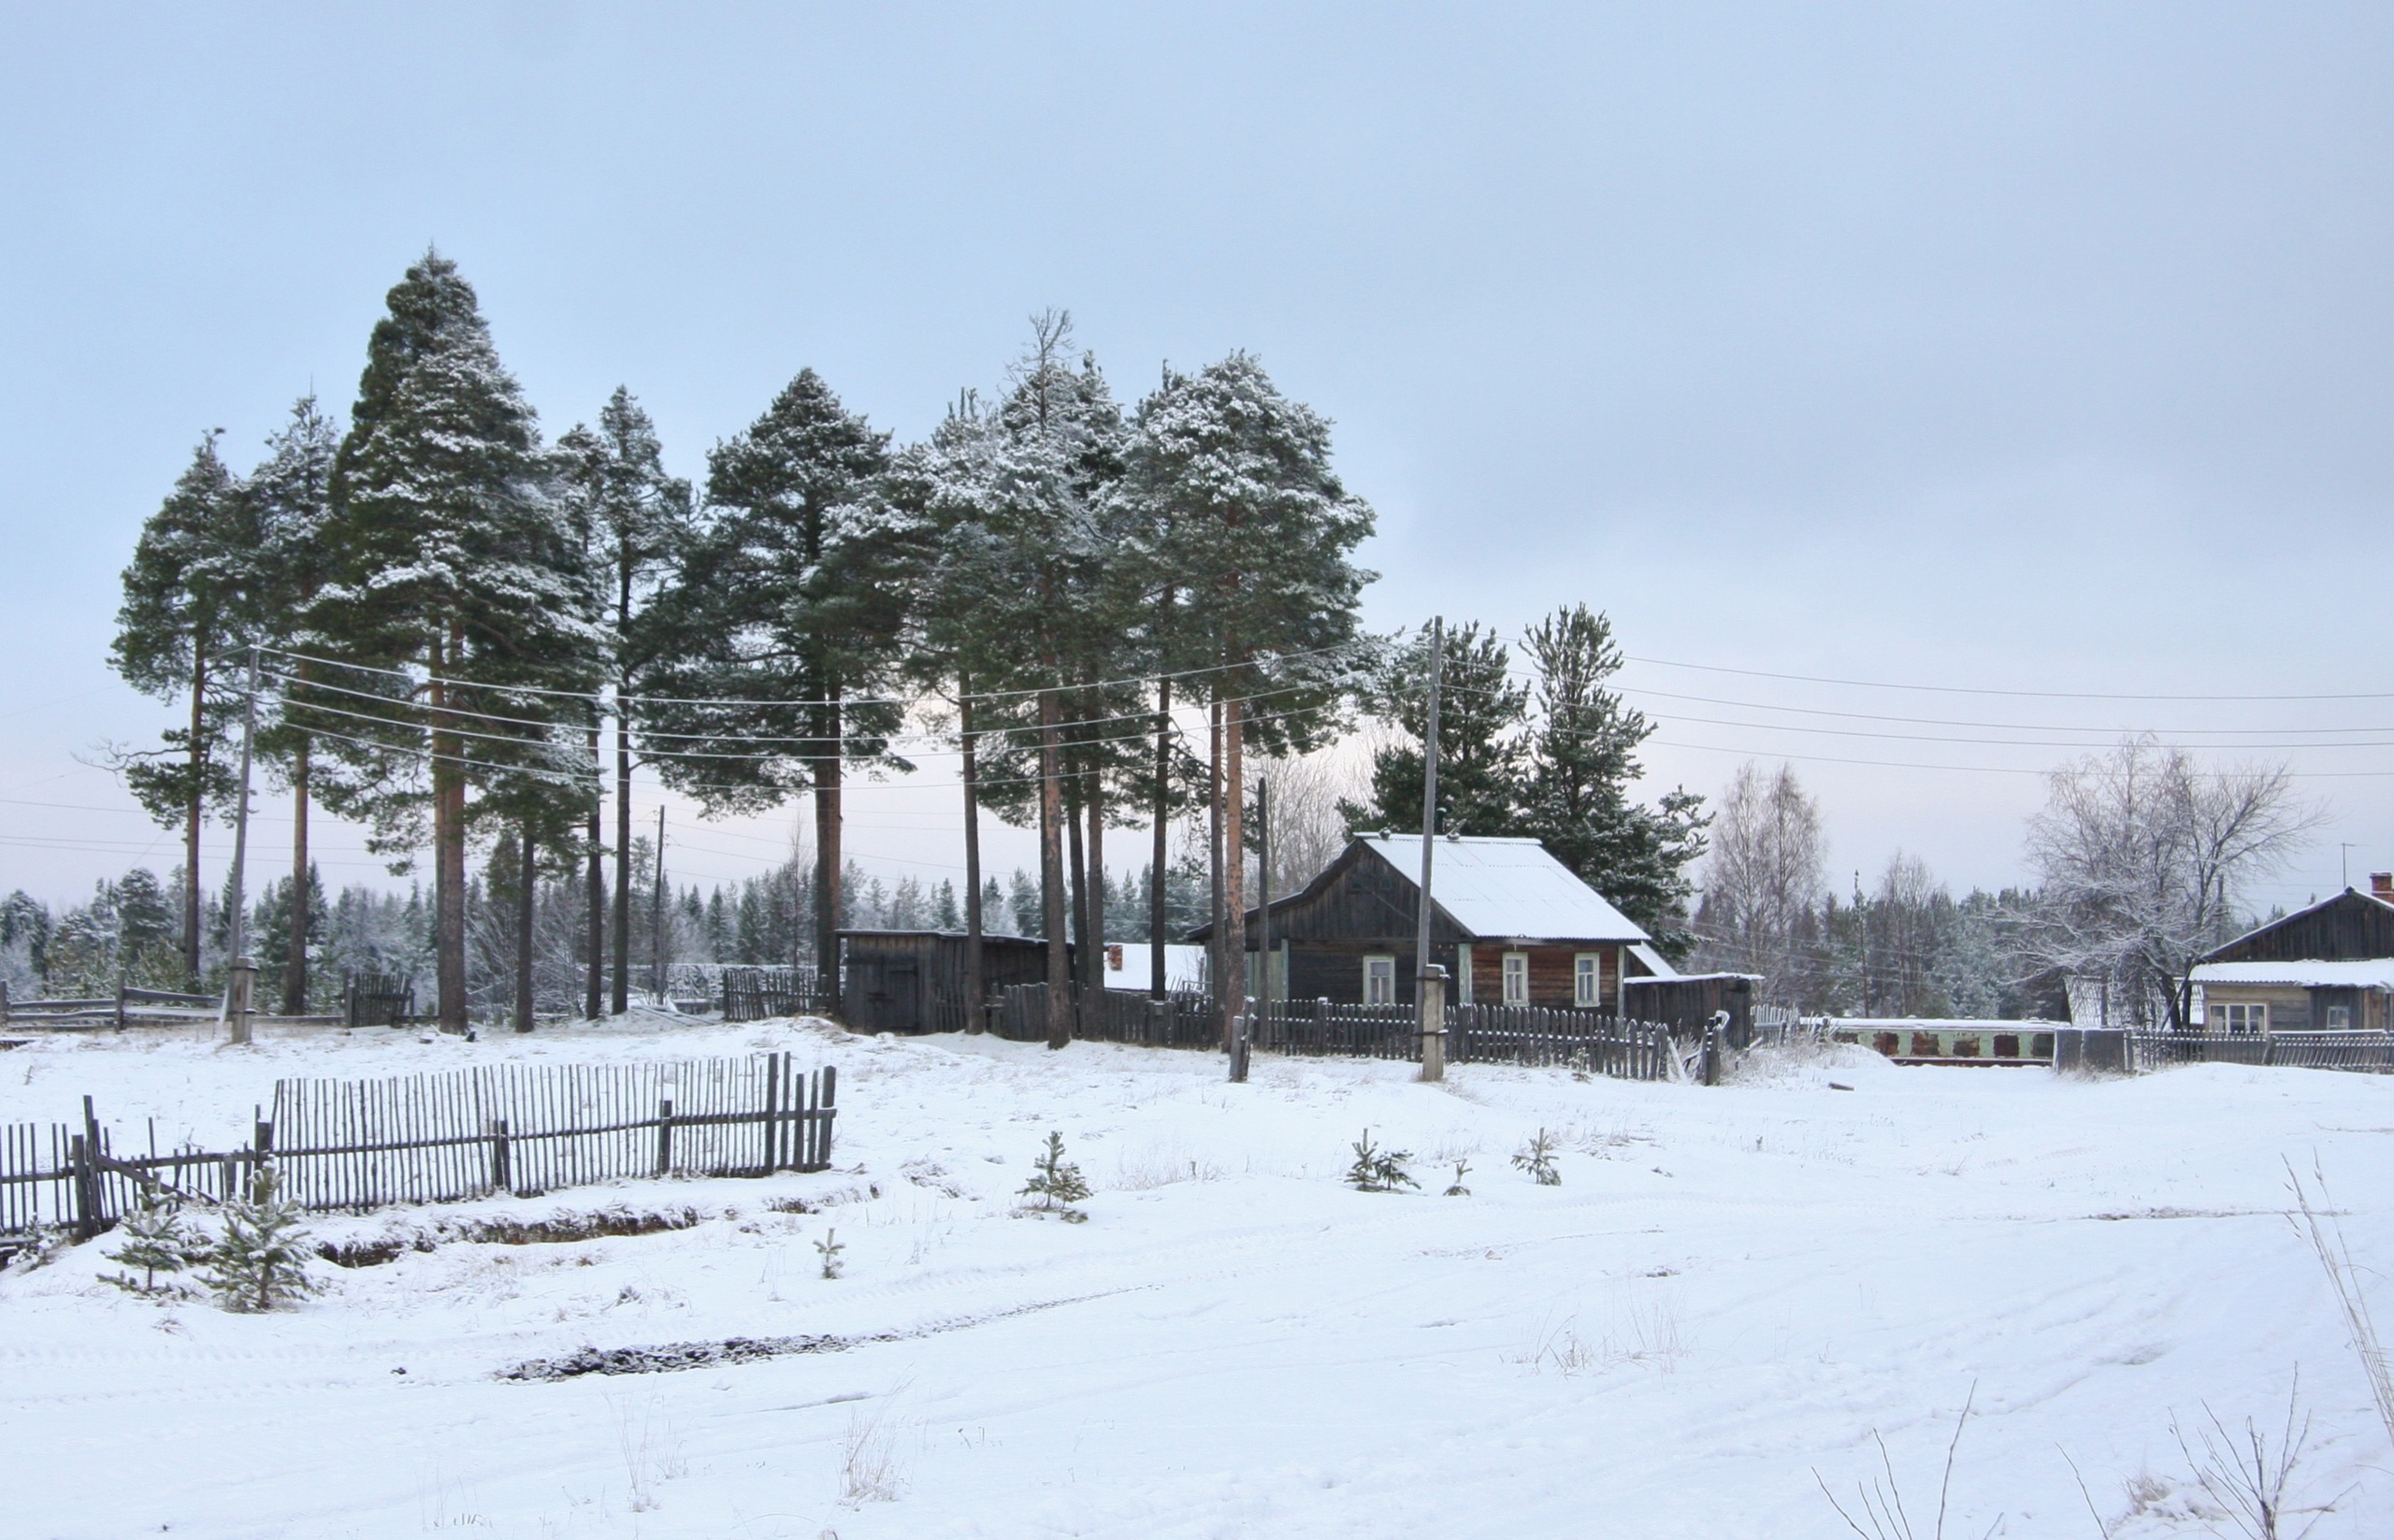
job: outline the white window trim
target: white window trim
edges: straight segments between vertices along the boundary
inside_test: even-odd
[[[2352,1013],[2350,1006],[2345,1004],[2331,1004],[2323,1007],[2323,1027],[2329,1030],[2351,1030]],[[2340,1024],[2335,1018],[2341,1015],[2344,1019]]]
[[[1458,1004],[1473,1004],[1473,949],[1468,943],[1457,945],[1457,957],[1455,1000]]]
[[[1530,986],[1530,967],[1529,953],[1521,951],[1509,951],[1501,954],[1502,1003],[1507,1006],[1525,1006],[1529,1004]],[[1515,986],[1516,978],[1519,982],[1518,998]]]
[[[1395,956],[1392,955],[1366,955],[1363,959],[1363,1000],[1365,1004],[1396,1004]],[[1375,964],[1386,964],[1388,997],[1383,1000],[1375,998],[1374,984]]]
[[[1601,1009],[1603,998],[1603,954],[1599,952],[1581,952],[1574,955],[1574,1003],[1578,1009]]]
[[[2208,1006],[2214,1015],[2214,1023],[2218,1032],[2224,1035],[2266,1035],[2268,1029],[2268,1007],[2266,1002],[2213,1002]]]

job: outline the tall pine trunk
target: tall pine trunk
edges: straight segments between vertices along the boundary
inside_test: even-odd
[[[838,934],[843,911],[842,820],[844,725],[837,686],[826,688],[820,742],[827,750],[812,762],[817,842],[815,902],[816,964],[821,988],[834,997],[834,1015],[840,1010]]]
[[[594,772],[593,799],[587,815],[586,928],[586,972],[584,1004],[585,1017],[594,1020],[600,1015],[603,1004],[604,960],[606,942],[606,897],[601,851],[603,837],[603,767],[600,727],[595,719],[587,733]]]
[[[1150,931],[1150,993],[1153,999],[1165,999],[1168,984],[1165,955],[1167,932],[1167,898],[1165,877],[1167,856],[1170,761],[1170,679],[1160,679],[1156,725],[1156,773],[1151,833]]]
[[[1215,1000],[1223,1048],[1229,1049],[1232,1038],[1232,1007],[1227,990],[1227,926],[1225,913],[1224,852],[1224,815],[1222,797],[1223,711],[1219,683],[1209,710],[1208,820],[1210,845],[1210,892],[1211,924],[1208,957],[1208,981]]]
[[[311,919],[311,892],[309,879],[310,742],[303,737],[295,750],[292,777],[294,804],[294,856],[283,989],[283,1013],[288,1015],[307,1015],[309,987],[307,942]]]
[[[1089,823],[1089,878],[1088,926],[1084,943],[1088,949],[1083,967],[1084,986],[1093,1002],[1095,992],[1104,987],[1106,921],[1105,917],[1106,882],[1103,854],[1104,796],[1102,772],[1093,768],[1089,775],[1086,799]]]
[[[612,1014],[621,1015],[627,1012],[630,947],[631,768],[627,717],[619,695],[616,712],[616,814],[617,831],[613,907]]]
[[[461,1035],[469,1029],[465,957],[466,830],[466,780],[459,736],[448,711],[446,670],[461,648],[463,628],[452,623],[445,636],[436,632],[431,649],[432,681],[429,687],[434,826],[438,1021],[441,1031]]]
[[[1089,934],[1088,870],[1081,815],[1083,777],[1076,768],[1077,755],[1069,751],[1065,756],[1065,786],[1062,803],[1066,832],[1069,867],[1072,941],[1075,943],[1072,972],[1076,990],[1086,987]]]
[[[1235,694],[1224,702],[1223,842],[1225,849],[1223,879],[1226,928],[1224,997],[1236,1012],[1245,1012],[1247,979],[1246,942],[1243,799],[1243,703]]]
[[[1061,781],[1062,770],[1058,724],[1060,714],[1057,694],[1052,688],[1039,693],[1041,782],[1040,806],[1043,914],[1047,948],[1047,1044],[1053,1050],[1069,1045],[1071,1030],[1070,970],[1066,939],[1065,882],[1062,832]]]
[[[985,1022],[985,978],[977,793],[977,765],[969,676],[959,675],[959,695],[966,872],[965,914],[968,946],[965,965],[966,1032],[982,1032]]]
[[[185,848],[183,907],[183,945],[187,972],[195,988],[201,974],[202,950],[200,850],[206,771],[204,724],[204,692],[207,679],[206,627],[195,627],[193,643],[194,660],[189,750],[190,789],[185,813]]]
[[[534,1030],[534,962],[533,954],[535,906],[537,895],[536,849],[534,830],[528,820],[522,827],[521,836],[516,946],[514,1030],[525,1034]]]

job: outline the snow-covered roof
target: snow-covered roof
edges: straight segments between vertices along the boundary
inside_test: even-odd
[[[1646,942],[1651,938],[1531,838],[1442,836],[1437,840],[1433,871],[1433,900],[1462,928],[1479,939],[1512,938]],[[1421,856],[1420,835],[1380,833],[1359,838],[1407,878],[1418,882]]]
[[[2353,960],[2244,961],[2198,964],[2190,970],[2191,982],[2199,985],[2266,985],[2394,989],[2394,957]]]
[[[1651,943],[1640,943],[1630,946],[1630,953],[1649,969],[1651,976],[1659,979],[1673,979],[1680,976],[1671,963]]]

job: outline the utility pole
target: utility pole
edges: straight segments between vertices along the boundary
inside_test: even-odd
[[[1445,1067],[1444,988],[1434,986],[1431,971],[1434,856],[1437,821],[1436,804],[1439,749],[1439,712],[1443,654],[1443,617],[1434,617],[1430,636],[1430,664],[1424,746],[1423,812],[1417,938],[1416,980],[1421,1029],[1421,1081],[1434,1083],[1443,1080]]]
[[[656,882],[653,896],[653,943],[652,965],[653,978],[660,1008],[666,1003],[666,986],[664,971],[665,849],[665,830],[666,810],[661,804],[657,815],[658,820],[656,848]]]
[[[230,955],[224,1012],[231,1043],[247,1045],[252,1040],[250,1015],[254,982],[255,961],[248,956],[244,875],[259,670],[259,647],[252,643],[246,697],[239,791],[230,885],[229,945]]]

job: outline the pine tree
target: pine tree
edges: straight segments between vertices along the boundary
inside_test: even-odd
[[[646,600],[679,541],[689,533],[692,494],[688,482],[667,475],[653,423],[626,387],[619,385],[602,410],[597,430],[579,425],[558,441],[566,457],[568,488],[587,535],[594,562],[602,569],[617,638],[630,637],[636,603]],[[620,856],[631,843],[632,713],[626,708],[635,659],[628,648],[618,648],[615,662],[616,878],[612,920],[613,975],[611,1010],[620,1015],[627,1009],[631,878]],[[594,874],[598,857],[599,832],[595,820],[587,834]],[[591,727],[592,753],[598,753],[598,723],[594,714]],[[599,922],[593,913],[593,936]]]
[[[170,1194],[146,1187],[118,1225],[119,1248],[104,1255],[129,1269],[140,1269],[143,1274],[138,1292],[156,1292],[158,1274],[178,1273],[203,1253],[200,1239],[183,1220],[180,1202]],[[131,1288],[129,1278],[111,1279]]]
[[[309,609],[308,623],[344,663],[407,673],[422,689],[421,706],[375,712],[352,733],[375,746],[361,756],[378,789],[359,799],[383,849],[414,845],[428,799],[434,861],[439,1016],[444,1030],[466,1029],[465,900],[469,817],[526,827],[536,818],[575,819],[590,779],[584,711],[539,690],[591,690],[613,640],[597,612],[580,535],[555,494],[556,461],[541,445],[534,412],[498,358],[470,287],[448,260],[428,252],[389,294],[387,316],[376,325],[350,427],[336,458],[331,491],[334,576]],[[469,787],[485,795],[469,808]]]
[[[217,657],[248,638],[254,575],[255,535],[240,488],[218,454],[215,431],[202,439],[174,489],[142,530],[132,563],[125,569],[110,665],[134,687],[165,702],[188,692],[188,721],[164,733],[160,750],[116,750],[112,760],[137,801],[164,827],[181,823],[185,845],[181,934],[184,972],[195,983],[200,976],[202,934],[199,847],[204,810],[232,799],[234,779],[221,750],[240,712],[238,697],[217,685],[213,670]]]
[[[242,491],[258,540],[256,610],[259,638],[265,645],[304,655],[269,660],[271,693],[281,707],[262,727],[259,746],[267,763],[278,770],[293,794],[293,863],[290,888],[296,918],[278,935],[283,949],[283,1011],[304,1015],[309,993],[309,938],[318,920],[311,904],[321,896],[310,882],[309,833],[311,804],[318,791],[312,743],[317,731],[340,732],[343,710],[353,709],[356,698],[310,691],[318,665],[310,660],[314,640],[306,629],[306,612],[332,572],[333,551],[328,537],[332,466],[339,448],[339,429],[311,394],[297,400],[284,427],[267,440],[267,455],[243,482]],[[258,956],[275,955],[262,937]],[[338,786],[330,799],[337,808],[343,799]]]
[[[1042,1153],[1035,1159],[1033,1173],[1019,1191],[1021,1196],[1037,1198],[1042,1212],[1054,1212],[1069,1222],[1079,1222],[1087,1216],[1074,1206],[1092,1195],[1075,1164],[1064,1160],[1062,1141],[1060,1131],[1051,1130]]]
[[[1280,395],[1255,357],[1239,352],[1192,376],[1173,375],[1141,405],[1129,452],[1128,493],[1139,511],[1134,560],[1188,597],[1180,613],[1179,655],[1219,670],[1207,678],[1221,720],[1221,847],[1232,854],[1219,877],[1232,930],[1242,929],[1245,911],[1244,764],[1251,697],[1269,689],[1279,730],[1265,739],[1284,750],[1303,745],[1303,730],[1335,700],[1361,639],[1359,592],[1371,576],[1349,559],[1374,525],[1370,507],[1348,493],[1330,465],[1330,424],[1311,410]],[[1224,943],[1217,990],[1226,1043],[1232,1014],[1247,992],[1244,947]]]
[[[1557,611],[1527,634],[1524,646],[1536,675],[1535,697],[1538,715],[1518,829],[1539,839],[1548,851],[1648,931],[1670,957],[1684,957],[1695,943],[1687,904],[1694,888],[1685,870],[1706,851],[1707,816],[1696,795],[1676,787],[1651,808],[1631,801],[1627,789],[1642,772],[1636,752],[1654,726],[1606,685],[1623,662],[1607,616],[1578,605]]]
[[[1536,1184],[1541,1186],[1560,1186],[1562,1178],[1555,1162],[1556,1144],[1547,1131],[1542,1127],[1525,1145],[1511,1157],[1512,1167],[1532,1176]]]
[[[919,538],[914,523],[887,500],[887,438],[847,410],[813,369],[802,370],[748,429],[712,451],[700,528],[682,548],[671,574],[629,637],[639,691],[649,697],[743,703],[696,705],[652,702],[642,726],[688,757],[660,759],[660,774],[712,811],[755,812],[811,791],[815,804],[815,958],[825,967],[835,957],[844,871],[841,792],[849,764],[909,770],[887,747],[904,714],[888,692],[896,684]]]
[[[281,1303],[317,1292],[304,1267],[309,1253],[299,1208],[281,1195],[278,1179],[270,1173],[259,1178],[249,1194],[227,1202],[222,1208],[223,1235],[207,1256],[201,1278],[228,1310],[266,1312]]]
[[[1400,1187],[1417,1187],[1418,1184],[1408,1172],[1407,1165],[1411,1158],[1411,1152],[1374,1146],[1367,1128],[1360,1140],[1351,1145],[1355,1158],[1344,1179],[1350,1186],[1366,1192],[1392,1192]]]
[[[1441,703],[1439,735],[1439,830],[1448,833],[1496,836],[1519,833],[1525,790],[1526,747],[1521,736],[1530,692],[1510,679],[1510,652],[1502,642],[1471,623],[1445,631],[1441,647]],[[1425,627],[1392,658],[1376,690],[1380,712],[1414,741],[1382,748],[1373,756],[1371,805],[1346,808],[1353,828],[1406,832],[1421,828],[1424,766],[1420,741],[1427,730],[1428,631]]]

